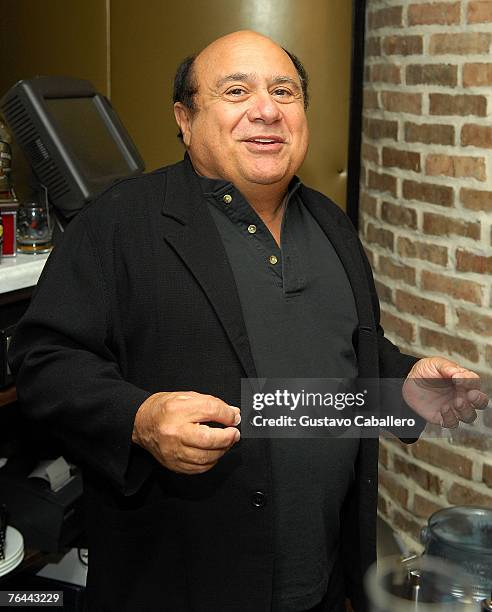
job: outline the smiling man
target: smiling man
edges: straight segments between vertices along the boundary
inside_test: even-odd
[[[451,427],[462,421],[471,422],[487,402],[476,375],[441,357],[416,360],[402,353],[384,337],[372,275],[358,238],[343,212],[327,198],[301,184],[295,176],[308,150],[307,77],[299,61],[268,38],[252,32],[238,32],[219,39],[179,67],[175,81],[175,114],[187,153],[182,162],[147,175],[123,181],[102,195],[70,224],[63,243],[52,253],[33,301],[13,340],[11,355],[19,397],[26,415],[50,429],[65,445],[67,454],[83,468],[89,544],[88,602],[90,611],[255,612],[339,612],[348,598],[356,612],[368,609],[361,579],[375,556],[378,439],[240,439],[241,377],[315,378],[402,377],[406,403],[425,420]]]

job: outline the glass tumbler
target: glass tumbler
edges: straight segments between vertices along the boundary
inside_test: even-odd
[[[31,254],[46,253],[50,251],[52,246],[51,240],[52,236],[52,230],[49,212],[47,208],[36,203],[30,203],[21,206],[17,213],[17,251],[21,253],[27,253]]]

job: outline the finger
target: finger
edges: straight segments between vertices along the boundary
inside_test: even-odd
[[[459,420],[469,424],[474,422],[477,417],[476,411],[466,399],[462,397],[457,397],[455,401],[454,411],[457,418]]]
[[[489,403],[488,395],[476,389],[467,392],[466,397],[469,402],[474,409],[479,410],[483,410],[487,408]]]
[[[476,389],[480,389],[480,385],[481,383],[479,375],[469,370],[465,370],[465,371],[457,373],[452,376],[453,382],[457,388],[461,388],[467,390]]]
[[[454,412],[451,406],[446,406],[441,409],[442,427],[449,428],[455,428],[459,425],[459,421]]]
[[[205,450],[212,450],[227,449],[233,444],[239,440],[240,436],[239,430],[234,427],[221,428],[211,427],[195,423],[190,423],[183,426],[182,444],[188,447]]]
[[[240,412],[239,408],[229,405],[220,399],[209,395],[202,395],[189,404],[189,409],[188,416],[191,421],[196,422],[214,422],[221,423],[225,425],[238,425],[240,421]]]

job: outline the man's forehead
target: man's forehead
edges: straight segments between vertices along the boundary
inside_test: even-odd
[[[278,45],[268,38],[252,32],[241,32],[226,36],[215,41],[199,53],[195,61],[195,68],[199,76],[216,81],[233,74],[254,75],[258,78],[269,78],[273,76],[283,76],[294,78],[297,82],[297,72],[288,54]]]

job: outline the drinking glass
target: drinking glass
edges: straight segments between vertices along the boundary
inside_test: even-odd
[[[387,557],[380,560],[369,569],[365,578],[365,584],[371,607],[371,612],[476,612],[479,608],[478,602],[473,600],[473,585],[470,576],[459,567],[442,559],[426,555],[424,556],[415,556],[405,559],[401,557]]]
[[[48,208],[35,203],[30,203],[21,206],[17,213],[17,251],[23,253],[46,253],[50,251],[52,245],[51,241],[52,233],[51,221]]]

